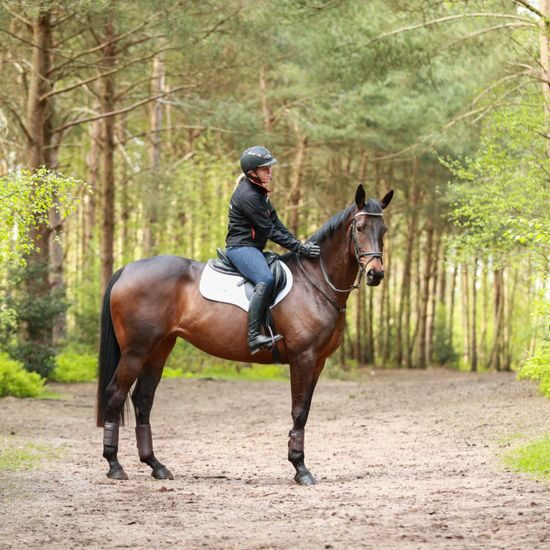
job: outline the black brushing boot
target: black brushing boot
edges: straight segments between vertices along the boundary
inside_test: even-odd
[[[265,336],[260,333],[262,322],[265,317],[265,313],[269,303],[271,293],[266,283],[258,283],[254,289],[253,295],[250,301],[248,316],[249,325],[248,332],[248,347],[251,355],[255,354],[263,348],[270,348],[273,342],[277,342],[284,337],[281,335],[274,335],[273,340],[270,336]]]

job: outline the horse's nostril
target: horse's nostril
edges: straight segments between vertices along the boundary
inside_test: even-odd
[[[374,269],[370,269],[367,273],[367,280],[370,281],[379,281],[383,279],[384,277],[384,271],[378,271]]]

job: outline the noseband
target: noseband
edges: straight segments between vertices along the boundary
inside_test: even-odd
[[[365,252],[361,250],[358,240],[357,233],[356,218],[361,215],[372,216],[383,216],[383,213],[358,212],[354,217],[351,230],[351,238],[354,248],[355,257],[359,267],[359,273],[356,285],[355,282],[349,289],[339,289],[331,282],[324,266],[322,258],[320,256],[320,263],[321,269],[325,282],[330,286],[333,291],[343,293],[349,292],[359,287],[363,276],[369,263],[376,258],[382,259],[382,252]],[[364,257],[369,258],[367,262],[363,264],[360,259]]]

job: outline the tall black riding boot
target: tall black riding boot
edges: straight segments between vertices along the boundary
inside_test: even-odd
[[[248,316],[249,325],[248,332],[248,347],[251,354],[255,354],[262,348],[267,348],[271,347],[273,341],[276,342],[283,338],[282,335],[275,335],[273,339],[260,333],[262,322],[265,317],[266,310],[269,304],[271,291],[266,283],[258,283],[254,289],[253,295],[250,301]]]

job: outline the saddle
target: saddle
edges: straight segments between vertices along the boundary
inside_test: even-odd
[[[253,282],[243,276],[232,263],[222,249],[217,248],[218,259],[212,259],[207,262],[210,268],[218,272],[226,275],[237,276],[242,279],[236,286],[244,286],[247,299],[251,299],[255,286]],[[279,256],[273,252],[262,252],[265,258],[267,263],[270,268],[274,278],[274,285],[270,302],[272,305],[277,297],[286,286],[287,282],[287,274],[280,261]]]

